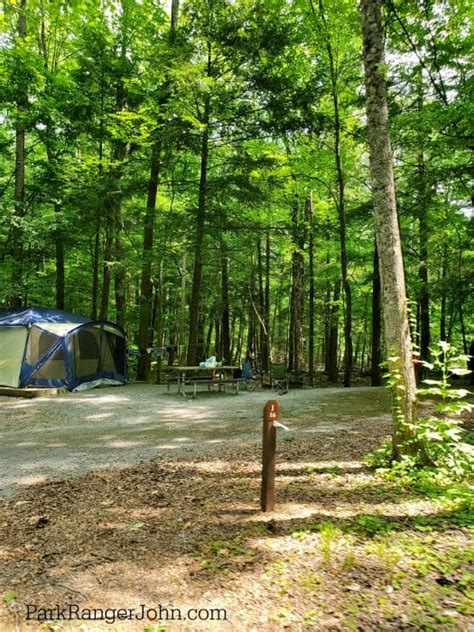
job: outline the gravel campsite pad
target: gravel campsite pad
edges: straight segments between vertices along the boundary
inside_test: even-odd
[[[415,629],[468,630],[472,619],[468,576],[472,563],[467,496],[446,500],[439,489],[431,497],[374,475],[363,465],[362,456],[379,445],[390,431],[387,393],[382,389],[328,389],[296,391],[279,398],[282,421],[292,429],[278,438],[276,511],[269,515],[259,512],[262,407],[269,394],[205,395],[189,401],[150,386],[139,385],[41,400],[2,400],[1,415],[6,441],[2,448],[10,477],[3,480],[5,496],[0,510],[0,591],[3,595],[0,623],[1,630],[136,630],[154,632],[165,630],[411,630]],[[109,621],[50,622],[41,628],[37,619],[25,625],[26,603],[47,609],[72,604],[85,611],[109,614]],[[149,609],[149,620],[125,619],[111,623],[119,608],[140,614],[142,604]],[[67,478],[26,486],[24,476]],[[160,606],[168,610],[169,620],[152,620]],[[191,620],[190,613],[200,612],[201,621]]]
[[[265,402],[275,396],[269,391],[238,394],[200,393],[195,400],[168,392],[163,386],[133,384],[118,388],[106,388],[31,400],[27,399],[0,397],[1,459],[4,466],[0,474],[0,495],[12,493],[29,484],[76,475],[92,469],[132,465],[139,462],[173,455],[182,456],[257,439],[261,433],[262,410]],[[387,392],[380,388],[363,388],[347,390],[336,389],[294,390],[280,398],[282,416],[298,434],[326,434],[339,428],[344,429],[363,415],[377,423],[378,417],[386,418],[389,405]]]

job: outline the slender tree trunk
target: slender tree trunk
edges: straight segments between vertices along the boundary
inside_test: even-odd
[[[201,308],[199,312],[198,329],[197,355],[198,361],[206,357],[205,349],[204,328],[205,321],[204,316]]]
[[[271,340],[270,307],[270,283],[271,261],[271,248],[270,231],[268,228],[266,234],[265,257],[265,275],[264,298],[264,312],[262,316],[265,324],[266,330],[264,355],[263,359],[264,363],[262,367],[264,371],[268,371],[270,369],[271,361]]]
[[[56,307],[59,309],[65,309],[65,252],[63,231],[61,225],[61,211],[59,205],[55,203],[54,207],[56,227],[55,225],[55,248],[56,270],[56,278],[55,282],[56,288]]]
[[[164,338],[163,325],[163,316],[164,312],[162,299],[163,295],[164,279],[164,264],[163,260],[160,260],[159,271],[159,281],[158,285],[155,289],[155,297],[156,319],[155,327],[156,335],[156,343],[158,347],[162,346]],[[162,357],[160,354],[157,358],[157,366],[156,383],[160,385],[161,381]]]
[[[139,311],[139,325],[138,340],[139,354],[137,370],[137,380],[146,381],[149,372],[150,360],[147,350],[149,341],[152,285],[151,277],[154,234],[154,225],[160,161],[160,152],[159,145],[155,144],[152,149],[148,185],[147,201],[144,224],[143,253],[140,288]]]
[[[303,322],[303,300],[304,278],[304,260],[303,251],[305,240],[304,229],[301,221],[298,197],[295,195],[292,210],[292,238],[293,242],[292,263],[292,284],[290,306],[289,338],[288,342],[289,356],[288,367],[290,371],[300,372],[301,368],[302,334]]]
[[[116,322],[123,327],[125,323],[125,271],[123,237],[122,193],[119,186],[122,176],[123,164],[127,154],[127,142],[120,138],[113,142],[112,153],[113,166],[111,172],[116,191],[111,200],[113,212],[112,220],[114,228],[113,258],[114,262],[113,273],[115,293]],[[127,63],[128,34],[127,29],[128,0],[121,0],[122,12],[120,55],[121,74],[119,77],[116,89],[116,112],[121,112],[126,107],[125,75]]]
[[[324,324],[322,356],[324,364],[324,371],[327,375],[329,371],[329,341],[330,337],[331,315],[331,285],[329,281],[326,284],[324,307]],[[329,264],[330,260],[329,255],[326,256],[326,264]]]
[[[98,314],[99,290],[99,262],[101,222],[104,214],[103,202],[101,200],[98,205],[97,212],[93,258],[93,272],[92,299],[91,318],[96,321]],[[104,119],[104,88],[102,79],[101,88],[101,113],[99,129],[98,157],[99,161],[98,169],[99,181],[102,188],[103,186],[103,169]]]
[[[126,314],[125,316],[126,304],[125,275],[123,234],[123,217],[121,204],[116,207],[115,226],[116,226],[115,235],[114,254],[115,264],[114,279],[116,314],[116,321],[120,326],[125,327]]]
[[[414,439],[412,430],[416,421],[416,385],[408,318],[403,261],[396,203],[393,167],[393,159],[390,139],[386,89],[384,74],[385,70],[383,36],[381,16],[381,0],[361,0],[361,7],[368,129],[370,156],[370,167],[373,193],[374,215],[377,245],[379,255],[383,305],[384,328],[389,370],[398,376],[393,390],[394,406],[393,420],[394,424],[393,442],[395,458],[399,459],[405,454],[422,453],[422,447]]]
[[[139,321],[138,341],[139,355],[137,370],[137,380],[147,380],[150,365],[150,358],[146,351],[148,346],[150,329],[150,319],[152,292],[152,264],[154,237],[154,229],[156,209],[156,201],[160,166],[161,142],[159,138],[153,145],[151,150],[146,209],[143,230],[143,253],[140,286]],[[170,45],[174,44],[179,14],[179,0],[172,0],[171,11],[171,19],[169,35]],[[162,103],[168,101],[168,80],[166,80],[163,92]]]
[[[258,293],[259,325],[260,323],[259,332],[260,362],[262,370],[266,372],[269,370],[269,329],[267,302],[268,299],[267,292],[269,292],[268,279],[268,235],[267,240],[266,260],[264,265],[263,261],[262,246],[260,239],[258,239],[257,246]]]
[[[110,289],[112,277],[115,283],[116,318],[124,323],[124,289],[123,285],[124,273],[122,255],[120,251],[122,242],[122,193],[120,189],[120,183],[122,176],[123,163],[127,153],[127,144],[122,138],[113,139],[111,150],[111,166],[107,175],[108,186],[105,198],[106,232],[104,255],[104,266],[100,318],[105,320],[108,318]],[[115,98],[116,111],[120,112],[124,109],[126,101],[124,78],[124,68],[127,62],[126,52],[127,48],[126,16],[127,10],[127,2],[122,2],[123,11],[121,29],[120,57],[121,73],[117,80]]]
[[[443,244],[442,266],[441,287],[441,294],[440,317],[440,341],[447,341],[446,332],[446,311],[447,313],[446,304],[446,287],[447,265],[447,248],[446,244]]]
[[[92,274],[93,278],[92,282],[91,313],[91,319],[96,320],[98,311],[98,301],[99,279],[99,261],[100,239],[100,218],[98,215],[97,219],[92,258]]]
[[[185,346],[185,342],[187,337],[186,326],[187,307],[186,292],[187,257],[184,251],[182,258],[181,276],[180,299],[179,324],[179,334],[178,332],[180,346],[179,353],[179,357],[180,361],[184,361],[185,353],[184,354]]]
[[[307,222],[309,229],[309,268],[308,272],[309,280],[309,294],[308,323],[308,332],[309,346],[308,350],[309,360],[309,378],[310,386],[314,386],[314,318],[315,296],[315,280],[314,257],[314,223],[313,200],[311,192],[307,202]]]
[[[230,319],[229,296],[229,282],[228,261],[226,245],[224,240],[222,237],[221,244],[221,302],[222,306],[221,313],[222,322],[221,335],[221,346],[220,351],[221,355],[220,359],[230,363],[231,359],[230,346]]]
[[[110,287],[112,275],[111,271],[112,259],[112,253],[114,240],[113,235],[113,219],[112,210],[108,203],[105,209],[105,219],[106,223],[105,230],[104,258],[103,267],[102,288],[100,310],[99,316],[100,320],[108,320],[108,315],[109,303]]]
[[[55,221],[54,232],[55,258],[55,268],[56,274],[55,283],[56,307],[59,309],[64,309],[65,303],[65,259],[64,236],[62,226],[62,217],[61,206],[57,201],[53,203]],[[47,125],[45,145],[49,166],[51,180],[56,187],[52,197],[57,198],[60,194],[60,185],[58,177],[58,151],[56,147],[56,140],[54,130],[51,125]],[[47,77],[56,72],[56,65],[54,59],[51,68],[49,66],[49,54],[46,33],[46,27],[43,2],[41,5],[41,26],[39,42],[39,46],[43,59],[43,65],[46,71]],[[48,80],[48,90],[52,89]]]
[[[463,344],[463,353],[468,356],[468,346],[467,341],[466,330],[464,320],[463,306],[463,302],[460,302],[459,311],[460,325]]]
[[[248,305],[248,320],[247,343],[247,353],[254,357],[255,357],[257,348],[256,339],[256,323],[255,306],[257,301],[255,283],[255,269],[253,257],[250,264],[250,274],[248,286],[249,290]],[[258,366],[261,366],[260,361]]]
[[[379,261],[376,243],[374,248],[373,269],[372,294],[372,328],[371,367],[371,382],[372,386],[380,386],[382,383],[382,373],[380,365],[381,361],[381,291],[379,265]]]
[[[194,265],[190,305],[188,349],[187,354],[187,364],[191,366],[196,365],[199,359],[198,351],[199,333],[199,318],[201,299],[201,291],[203,260],[203,250],[205,231],[205,226],[207,195],[207,182],[208,172],[209,142],[210,100],[210,96],[206,94],[203,121],[203,130],[201,142],[201,153],[200,176],[198,203],[196,218],[194,249]],[[209,46],[208,53],[208,77],[211,72],[211,55]]]
[[[23,290],[23,258],[22,223],[25,212],[25,158],[26,114],[28,103],[27,89],[25,87],[18,91],[16,106],[15,143],[15,178],[14,201],[14,220],[11,230],[11,253],[12,257],[11,290],[8,302],[11,308],[21,307]],[[18,39],[21,41],[26,39],[26,20],[27,0],[20,0],[18,11]]]
[[[352,295],[348,275],[348,263],[346,239],[345,188],[345,181],[342,163],[341,150],[341,126],[340,115],[338,66],[335,59],[330,35],[327,25],[325,10],[323,0],[319,0],[320,14],[325,27],[326,50],[328,56],[332,96],[334,112],[334,152],[338,191],[337,208],[339,223],[340,256],[342,287],[344,298],[344,369],[343,386],[350,387],[353,357],[352,340]]]
[[[359,372],[360,376],[364,376],[365,372],[365,359],[367,343],[367,338],[368,320],[367,316],[368,306],[368,297],[367,294],[365,298],[364,315],[363,323],[362,344],[360,364],[360,370]]]
[[[210,318],[209,324],[206,337],[205,350],[205,357],[209,357],[210,353],[214,324],[215,322],[213,318]],[[221,348],[216,345],[215,348],[215,355],[219,358],[221,355]]]
[[[334,383],[338,382],[338,343],[339,317],[339,303],[340,299],[341,281],[335,283],[333,300],[330,306],[329,327],[329,332],[327,350],[327,368],[328,380]]]
[[[419,223],[419,231],[420,259],[418,271],[418,276],[420,283],[419,299],[420,319],[419,333],[420,335],[420,356],[421,360],[429,361],[430,331],[430,306],[428,276],[428,242],[429,228],[427,218],[427,207],[428,196],[426,192],[424,156],[421,151],[418,161],[418,168],[420,179],[420,197],[418,213]]]

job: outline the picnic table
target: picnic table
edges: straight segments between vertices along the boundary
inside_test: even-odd
[[[168,375],[168,392],[170,391],[171,383],[175,378],[177,385],[177,392],[186,397],[186,387],[191,386],[193,390],[193,396],[196,395],[198,386],[207,386],[209,391],[213,387],[217,387],[219,391],[226,389],[226,385],[231,385],[238,394],[239,380],[234,377],[234,372],[241,367],[236,366],[225,365],[223,366],[211,366],[207,367],[197,366],[171,366],[167,367]]]

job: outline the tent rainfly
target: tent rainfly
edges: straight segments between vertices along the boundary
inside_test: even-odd
[[[117,325],[106,321],[94,321],[82,316],[55,309],[32,307],[32,308],[0,312],[0,385],[12,387],[36,386],[41,387],[65,387],[70,390],[84,390],[101,384],[120,385],[126,383],[126,335],[123,329]]]

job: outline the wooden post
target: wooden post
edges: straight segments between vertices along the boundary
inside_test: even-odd
[[[276,441],[276,429],[272,423],[278,420],[278,402],[275,400],[269,400],[264,407],[263,422],[263,442],[262,465],[261,505],[262,512],[274,511],[275,479],[275,463]]]

